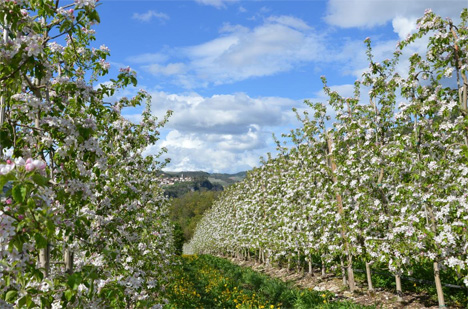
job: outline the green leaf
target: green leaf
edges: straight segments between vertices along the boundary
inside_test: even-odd
[[[19,298],[18,305],[16,305],[20,308],[21,308],[26,305],[26,304],[28,300],[28,296],[30,295],[27,295],[25,296],[20,299]]]
[[[6,184],[8,181],[7,177],[5,176],[7,175],[0,175],[0,188],[2,188],[3,190],[3,188]]]
[[[48,182],[48,178],[45,177],[37,173],[34,173],[31,177],[34,182],[38,185],[41,186],[45,186]]]
[[[80,274],[79,273],[75,273],[68,277],[67,283],[70,288],[74,290],[76,290],[80,283],[81,283],[82,279]]]
[[[65,298],[69,301],[71,300],[74,295],[74,291],[72,290],[66,290],[64,293]]]
[[[22,251],[23,247],[23,243],[19,237],[16,238],[10,242],[10,247],[12,242],[14,246],[15,248],[16,246],[16,249],[20,252]]]
[[[40,233],[36,233],[34,237],[36,242],[36,248],[40,249],[42,248],[46,248],[47,246],[47,239],[43,237]]]
[[[12,195],[15,201],[20,202],[24,202],[27,192],[27,188],[25,187],[20,184],[15,186],[14,186],[12,190]]]
[[[7,128],[2,128],[0,131],[0,144],[5,148],[9,148],[13,146],[13,143],[10,132],[9,131]]]
[[[34,279],[35,277],[37,281],[42,281],[44,277],[44,273],[41,271],[37,269],[36,268],[33,272]]]
[[[5,301],[9,302],[13,302],[16,298],[18,293],[17,292],[16,290],[11,290],[6,293]]]
[[[36,202],[33,200],[35,199],[29,198],[27,202],[27,204],[28,208],[33,209],[37,208],[36,207]]]

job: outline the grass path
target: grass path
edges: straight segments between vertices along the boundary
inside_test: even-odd
[[[207,255],[198,256],[192,255],[180,257],[180,266],[176,272],[176,277],[168,288],[169,298],[169,303],[165,308],[297,308],[362,308],[361,306],[346,302],[330,302],[334,295],[329,292],[319,292],[307,289],[300,289],[278,279],[274,279],[250,269],[238,266],[224,259]]]

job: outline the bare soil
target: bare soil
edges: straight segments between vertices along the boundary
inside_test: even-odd
[[[287,269],[281,269],[273,267],[267,267],[263,264],[258,263],[254,261],[247,261],[234,258],[230,258],[230,261],[240,266],[249,267],[258,272],[264,273],[272,277],[281,279],[286,282],[290,282],[299,287],[305,289],[310,289],[318,291],[329,291],[335,294],[337,299],[344,300],[348,300],[354,303],[365,305],[374,305],[378,308],[439,308],[437,303],[432,300],[429,294],[404,293],[403,298],[403,302],[398,302],[396,294],[391,291],[380,289],[375,289],[374,293],[369,293],[367,289],[367,285],[358,281],[356,282],[357,286],[355,293],[353,294],[348,291],[347,287],[343,285],[342,279],[333,274],[327,274],[323,277],[320,272],[315,272],[311,275],[303,272],[287,271]],[[447,306],[447,308],[458,308],[456,307],[451,307]]]

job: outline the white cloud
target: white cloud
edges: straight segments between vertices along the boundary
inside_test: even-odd
[[[196,45],[167,50],[163,53],[145,54],[135,56],[128,59],[133,62],[141,64],[143,69],[156,76],[172,76],[171,82],[188,89],[207,86],[213,84],[217,85],[230,83],[256,77],[268,76],[298,68],[305,63],[327,61],[331,61],[330,52],[325,49],[325,39],[323,34],[317,32],[301,19],[290,16],[273,16],[264,20],[262,24],[252,28],[241,25],[234,25],[226,23],[219,29],[220,35],[212,40]],[[164,54],[169,54],[173,57],[170,59]]]
[[[401,40],[405,39],[408,35],[416,31],[417,27],[416,28],[417,22],[417,18],[409,18],[401,16],[396,16],[392,21],[392,25],[394,30],[398,35],[400,39]]]
[[[449,17],[457,21],[461,10],[467,6],[467,0],[447,0],[443,1],[437,0],[419,0],[415,1],[401,0],[388,0],[384,1],[378,0],[349,0],[345,1],[341,0],[329,0],[327,9],[328,13],[325,17],[325,21],[330,24],[344,28],[351,28],[355,27],[364,28],[371,28],[377,26],[381,26],[391,22],[395,33],[402,39],[408,34],[415,30],[416,20],[421,17],[426,9],[431,9],[437,14],[444,18]]]
[[[302,20],[298,18],[290,16],[272,16],[266,19],[270,22],[274,22],[300,30],[309,30],[312,28],[308,25]]]
[[[232,28],[223,27],[223,31],[232,30],[229,34],[200,45],[186,48],[186,53],[190,60],[194,75],[203,80],[218,84],[233,82],[254,77],[268,76],[281,72],[289,71],[301,63],[322,59],[324,54],[322,37],[309,28],[306,23],[298,19],[283,16],[269,19],[262,25],[249,30],[244,27]]]
[[[150,21],[154,18],[156,18],[162,22],[163,22],[170,19],[168,15],[164,13],[153,11],[154,10],[149,10],[149,11],[139,14],[141,13],[134,13],[132,17],[134,19],[136,19],[143,22],[148,22]]]
[[[171,162],[166,170],[177,171],[201,170],[211,172],[229,172],[233,173],[250,169],[258,165],[260,156],[264,153],[265,149],[251,149],[251,142],[261,138],[257,136],[245,139],[241,137],[229,135],[207,134],[181,133],[175,129],[168,134],[164,140],[157,144],[154,148],[155,152],[160,147],[166,147],[169,151],[166,156],[171,158]],[[262,143],[267,141],[263,138]],[[147,151],[151,152],[152,148]]]
[[[302,105],[301,101],[278,97],[267,97],[253,98],[243,93],[216,95],[204,97],[196,93],[172,94],[161,92],[151,92],[153,111],[155,115],[161,115],[168,109],[175,111],[164,129],[169,131],[167,135],[159,141],[157,145],[148,149],[150,153],[165,146],[169,151],[167,156],[171,158],[172,162],[168,167],[169,170],[187,170],[226,171],[235,172],[252,168],[258,164],[259,157],[269,151],[274,151],[274,146],[271,136],[272,132],[285,133],[285,127],[296,122],[295,116],[291,111],[292,107]]]
[[[139,55],[130,57],[129,58],[128,56],[127,61],[135,63],[143,64],[148,63],[159,63],[167,61],[170,58],[166,55],[161,53],[147,53]]]
[[[185,64],[181,63],[170,63],[166,65],[152,64],[145,66],[141,67],[151,73],[155,75],[157,75],[161,74],[167,76],[181,74],[185,72],[186,71]]]
[[[164,141],[154,147],[156,151],[160,147],[165,147],[170,150],[166,156],[171,158],[171,163],[165,170],[178,171],[188,171],[201,170],[211,172],[228,172],[233,173],[248,170],[259,164],[259,158],[265,150],[253,151],[233,152],[228,149],[217,148],[213,148],[213,143],[209,140],[213,137],[209,135],[182,134],[175,130],[169,133]],[[224,140],[228,143],[236,143],[231,139],[225,136]]]
[[[421,17],[425,9],[431,8],[435,13],[445,17],[457,17],[462,8],[466,7],[466,0],[447,0],[443,1],[437,0],[419,0],[415,1],[401,0],[388,0],[384,1],[378,0],[369,0],[365,1],[359,0],[350,0],[346,1],[338,0],[329,0],[327,9],[328,13],[324,19],[330,24],[346,28],[357,27],[369,28],[374,26],[383,25],[397,17],[404,17],[408,18]]]
[[[172,129],[176,129],[181,132],[188,132],[226,134],[236,135],[237,134],[246,134],[251,130],[263,131],[267,128],[284,125],[294,119],[289,111],[301,102],[285,98],[275,97],[269,97],[253,98],[243,93],[219,95],[214,95],[210,97],[203,97],[196,93],[182,94],[168,94],[164,92],[152,92],[152,102],[154,111],[158,114],[162,114],[165,110],[170,109],[175,112],[167,126]]]
[[[236,2],[239,0],[194,0],[198,3],[206,5],[213,6],[217,8],[224,8],[225,6],[225,4],[234,3],[232,2]]]

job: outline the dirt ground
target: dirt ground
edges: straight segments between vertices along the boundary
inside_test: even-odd
[[[328,290],[336,295],[336,299],[349,300],[355,303],[366,305],[374,305],[378,308],[439,308],[437,303],[431,301],[429,295],[409,293],[404,294],[403,298],[403,302],[399,303],[396,298],[396,294],[386,290],[380,289],[376,289],[372,296],[368,293],[366,285],[360,282],[356,282],[357,288],[355,293],[351,294],[343,284],[342,279],[330,274],[323,276],[318,272],[314,272],[313,276],[308,274],[300,273],[272,267],[267,268],[264,264],[260,264],[253,261],[247,261],[230,258],[231,262],[244,267],[249,267],[256,271],[267,274],[272,277],[280,279],[284,281],[290,281],[300,288],[312,289],[318,291]],[[449,308],[457,308],[455,307],[446,307]]]

